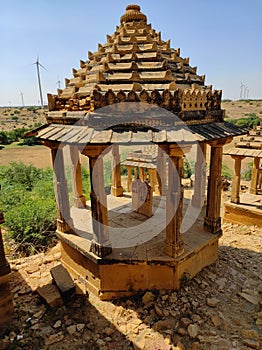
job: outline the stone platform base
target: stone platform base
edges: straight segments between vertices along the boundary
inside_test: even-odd
[[[240,196],[240,204],[231,203],[230,201],[225,203],[224,208],[224,214],[223,221],[236,224],[247,225],[257,225],[258,227],[262,227],[262,206],[261,199],[262,199],[261,195],[244,194]]]
[[[58,233],[61,241],[61,255],[62,263],[70,273],[78,287],[78,291],[85,294],[90,291],[99,296],[103,300],[108,300],[125,296],[129,296],[139,291],[152,290],[156,289],[175,290],[180,288],[181,281],[185,273],[192,278],[206,266],[216,262],[218,255],[218,235],[211,236],[204,242],[200,239],[199,244],[196,248],[185,252],[181,257],[174,259],[167,256],[161,256],[157,259],[140,259],[128,259],[124,257],[124,253],[118,258],[114,257],[114,252],[109,256],[102,259],[98,258],[89,252],[90,244],[88,240],[77,236]],[[195,241],[197,241],[197,232],[195,232]]]

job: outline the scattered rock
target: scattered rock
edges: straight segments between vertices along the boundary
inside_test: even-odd
[[[37,265],[33,266],[29,266],[25,269],[28,274],[32,274],[36,272],[38,272],[39,268],[39,266]]]
[[[66,329],[69,334],[72,335],[75,333],[76,333],[77,330],[76,325],[70,325],[72,326],[68,326]]]
[[[262,293],[262,284],[260,284],[257,289],[258,293]]]
[[[254,340],[248,339],[244,339],[243,342],[243,344],[249,347],[249,348],[256,349],[260,349],[260,345],[259,342],[258,342]]]
[[[45,340],[45,345],[48,346],[61,341],[64,339],[64,334],[63,336],[62,332],[59,332],[59,333],[51,335]]]
[[[62,321],[61,320],[57,320],[53,326],[53,328],[56,328],[54,329],[59,328],[60,328],[62,323]]]
[[[195,324],[190,324],[187,329],[187,331],[190,337],[192,338],[196,338],[199,332],[199,326]]]
[[[219,289],[223,289],[224,288],[227,281],[227,279],[225,278],[221,278],[215,281],[215,282],[219,287]]]
[[[9,340],[11,343],[15,340],[17,336],[15,332],[11,331],[9,334]]]
[[[115,331],[115,330],[109,327],[106,327],[103,331],[106,335],[111,336],[112,336]]]
[[[192,350],[200,350],[200,343],[198,342],[194,342],[193,344],[192,342],[191,349]]]
[[[186,330],[183,328],[179,328],[178,330],[178,334],[182,335],[183,336],[187,335],[188,334]]]
[[[99,338],[96,342],[99,347],[104,347],[106,344],[104,340],[100,339]]]
[[[184,344],[179,341],[174,349],[177,350],[185,350],[185,346],[183,345]]]
[[[154,301],[154,294],[152,292],[148,291],[147,291],[142,298],[142,301],[144,305],[148,304]]]
[[[154,304],[154,308],[156,313],[158,317],[163,317],[164,315],[162,311],[158,305],[156,304]]]
[[[180,322],[182,326],[182,327],[187,328],[192,322],[192,320],[188,318],[182,318],[180,321]]]
[[[160,320],[156,322],[153,326],[153,328],[155,331],[159,331],[165,329],[172,329],[174,325],[174,320],[170,318],[171,319]]]
[[[78,332],[82,332],[84,330],[85,324],[83,323],[78,324],[76,325],[76,329]]]
[[[241,333],[243,338],[246,338],[255,340],[259,340],[259,335],[256,331],[252,330],[242,330],[242,332]]]
[[[253,304],[254,305],[258,305],[260,303],[261,299],[259,296],[257,296],[241,292],[240,294],[239,292],[239,295],[249,302]]]
[[[220,326],[222,321],[220,317],[216,315],[213,315],[211,318],[212,322],[214,325],[216,327]]]
[[[216,298],[207,298],[207,305],[211,307],[216,307],[220,302],[220,300]]]

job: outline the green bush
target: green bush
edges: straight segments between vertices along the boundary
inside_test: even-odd
[[[258,125],[259,125],[262,120],[260,117],[259,117],[254,113],[250,113],[245,115],[248,117],[233,119],[226,119],[227,122],[249,129],[251,129]]]
[[[28,254],[37,250],[41,250],[47,248],[50,243],[54,240],[54,233],[56,221],[56,206],[53,188],[53,173],[51,169],[45,170],[36,168],[32,165],[26,165],[22,163],[11,163],[9,166],[0,166],[0,182],[1,186],[0,207],[4,210],[5,220],[5,224],[8,234],[16,243],[20,244],[20,249]]]
[[[223,177],[224,176],[227,180],[231,180],[233,175],[233,171],[225,164],[222,164],[222,169],[221,173]]]
[[[248,167],[246,171],[243,172],[241,177],[243,177],[241,178],[247,181],[250,181],[252,177],[252,174],[253,162],[249,162],[251,163],[248,163]]]

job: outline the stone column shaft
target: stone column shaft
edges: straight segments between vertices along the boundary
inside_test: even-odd
[[[91,184],[91,192],[90,196],[91,202],[92,220],[94,237],[91,246],[91,252],[100,257],[103,257],[111,253],[112,249],[109,239],[108,228],[108,220],[107,199],[104,188],[103,163],[102,158],[94,157],[89,157],[90,178]]]
[[[118,197],[123,195],[123,188],[121,185],[121,167],[120,162],[119,145],[114,144],[112,147],[112,153],[113,157],[112,164],[112,181],[111,194],[114,196]]]
[[[73,202],[74,206],[78,208],[84,207],[86,206],[86,202],[85,198],[83,194],[82,185],[82,176],[81,165],[79,157],[79,151],[77,146],[70,146],[70,153],[72,165],[71,171],[72,177],[72,182]]]
[[[156,170],[154,169],[149,169],[149,181],[153,191],[155,191],[156,181]]]
[[[252,176],[250,188],[250,193],[253,194],[257,194],[258,185],[259,175],[259,170],[260,158],[256,157],[254,160],[252,171]]]
[[[231,202],[234,203],[240,203],[240,194],[239,196],[240,190],[241,171],[241,161],[246,157],[238,156],[232,156],[235,162],[234,163],[234,175],[232,183],[231,196]]]
[[[206,215],[204,225],[210,232],[215,233],[219,233],[221,230],[221,219],[220,215],[221,195],[222,184],[221,179],[222,157],[223,145],[217,146],[211,146],[210,165],[210,169],[208,183],[207,206],[206,211]]]
[[[156,189],[156,193],[162,196],[166,194],[166,155],[164,151],[159,147],[158,150],[157,163],[156,178],[157,182]]]
[[[192,205],[195,207],[200,208],[204,205],[206,197],[205,193],[206,187],[206,144],[200,142],[197,146],[197,158],[195,166],[195,178],[194,189],[194,193],[192,197]]]
[[[54,173],[54,188],[56,200],[57,208],[57,229],[64,233],[71,231],[72,224],[72,220],[70,214],[70,208],[68,191],[67,180],[66,182],[63,154],[63,148],[52,148],[51,150],[53,167]]]
[[[183,211],[183,188],[181,183],[183,168],[183,161],[182,156],[169,156],[168,173],[168,188],[166,194],[166,233],[165,250],[166,254],[173,257],[177,257],[183,253],[184,249],[184,244],[182,238],[181,231],[181,227]]]
[[[127,185],[127,191],[130,192],[131,192],[132,176],[132,168],[131,166],[127,166],[126,165],[128,174]]]

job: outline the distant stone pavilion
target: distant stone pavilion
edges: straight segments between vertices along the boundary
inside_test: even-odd
[[[262,123],[248,132],[248,134],[240,138],[240,141],[235,144],[235,147],[223,153],[232,157],[234,161],[234,174],[232,183],[231,200],[225,203],[224,221],[239,224],[256,225],[262,228],[262,196],[261,198],[262,190],[262,170],[261,166],[262,150]],[[241,168],[241,163],[246,157],[253,161],[252,173],[249,193],[242,193],[240,196]]]
[[[73,77],[66,80],[66,89],[59,89],[57,95],[48,94],[47,124],[32,132],[51,150],[55,179],[54,184],[57,203],[57,233],[61,241],[62,251],[62,261],[84,292],[91,290],[105,300],[149,289],[178,289],[184,274],[192,277],[204,267],[215,262],[218,254],[218,240],[222,233],[220,211],[221,187],[221,170],[223,146],[235,136],[243,134],[242,129],[224,121],[224,112],[221,108],[221,92],[205,85],[205,76],[197,75],[197,67],[190,67],[189,59],[180,57],[180,49],[170,48],[170,40],[162,40],[161,33],[154,30],[138,5],[128,5],[113,35],[108,35],[106,44],[99,44],[96,52],[88,52],[88,61],[80,61],[80,68],[73,70]],[[156,164],[158,191],[152,195],[152,186],[145,178],[135,179],[129,187],[129,196],[123,193],[121,182],[119,146],[141,146],[141,149],[148,144],[154,145],[158,148]],[[197,144],[195,187],[191,203],[184,201],[181,180],[184,156]],[[91,188],[90,205],[83,196],[80,154],[89,158]],[[112,182],[111,195],[104,194],[103,155],[112,151]],[[65,173],[65,149],[69,150],[71,166],[72,196],[69,195]],[[144,202],[142,213],[150,211],[150,215],[142,215],[140,211],[135,209],[134,200],[141,204],[141,198]],[[205,172],[206,162],[210,164],[207,193]],[[210,159],[205,159],[207,144],[210,148]],[[192,220],[195,213],[199,214]]]

